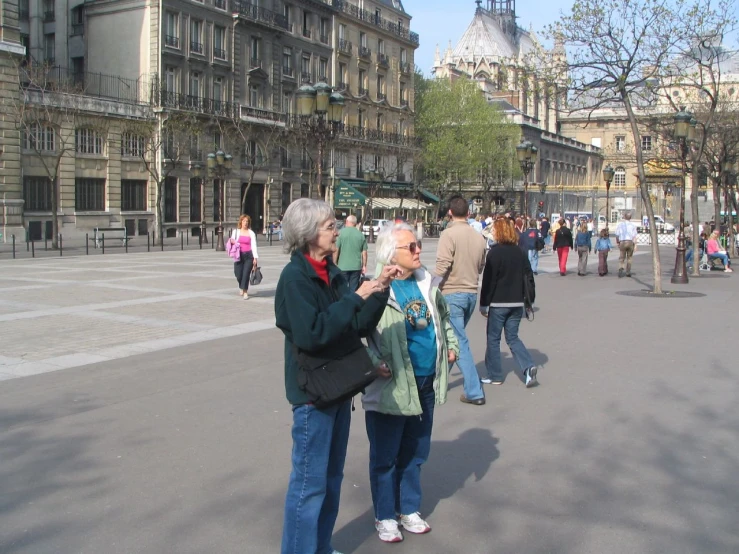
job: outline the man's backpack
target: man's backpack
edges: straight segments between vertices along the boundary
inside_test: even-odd
[[[543,238],[539,235],[536,239],[535,244],[535,248],[538,252],[539,251],[543,250],[545,246],[545,242]]]

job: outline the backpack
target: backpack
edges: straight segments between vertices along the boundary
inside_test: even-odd
[[[545,242],[543,238],[539,235],[536,239],[535,244],[535,248],[538,252],[539,251],[543,250],[545,246]]]

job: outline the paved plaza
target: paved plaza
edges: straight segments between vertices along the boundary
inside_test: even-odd
[[[211,250],[144,252],[0,260],[0,554],[278,553],[283,502],[289,470],[291,412],[284,396],[282,334],[274,328],[273,297],[279,273],[288,259],[278,246],[259,246],[264,280],[247,301],[240,299],[229,258]],[[737,468],[739,464],[739,371],[734,340],[739,323],[736,276],[713,272],[679,288],[669,285],[674,250],[664,248],[665,288],[702,293],[696,298],[636,298],[618,293],[643,289],[652,280],[647,249],[637,252],[633,279],[596,276],[593,256],[588,277],[576,276],[576,255],[571,257],[572,274],[560,278],[554,255],[543,256],[538,280],[536,321],[522,323],[521,335],[541,369],[539,387],[526,390],[505,345],[504,367],[509,373],[503,386],[486,386],[487,406],[461,405],[461,375],[453,370],[449,403],[437,409],[430,459],[423,472],[423,512],[433,527],[432,533],[389,546],[375,538],[367,472],[368,448],[360,402],[354,415],[334,546],[343,553],[432,554],[456,552],[508,554],[739,553]],[[468,327],[477,368],[484,372],[485,322],[477,313]],[[422,261],[433,267],[436,241],[425,241]]]

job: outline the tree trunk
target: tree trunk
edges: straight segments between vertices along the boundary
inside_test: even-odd
[[[158,238],[161,241],[160,244],[163,244],[163,213],[164,193],[163,195],[165,178],[157,182],[156,216],[156,223],[155,227]],[[156,244],[155,240],[153,244]]]
[[[720,214],[721,210],[721,190],[720,183],[713,179],[713,191],[714,215],[713,220],[717,229],[720,229],[720,224],[721,218]]]
[[[52,249],[58,249],[59,245],[58,241],[59,233],[59,218],[58,214],[59,210],[59,195],[60,193],[58,185],[59,181],[58,177],[51,180],[52,195],[51,193],[52,225]]]
[[[700,254],[699,250],[700,244],[700,227],[698,203],[698,174],[699,168],[698,164],[694,164],[693,167],[691,180],[692,182],[690,198],[691,202],[692,234],[693,263],[692,268],[692,276],[696,277],[700,277]]]

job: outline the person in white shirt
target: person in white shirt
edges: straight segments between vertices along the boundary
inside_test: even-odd
[[[618,277],[620,278],[624,276],[624,272],[627,277],[631,277],[631,269],[632,259],[635,248],[635,241],[637,234],[637,228],[635,224],[630,221],[632,216],[630,212],[626,212],[623,219],[618,225],[616,229],[616,240],[620,251]]]

